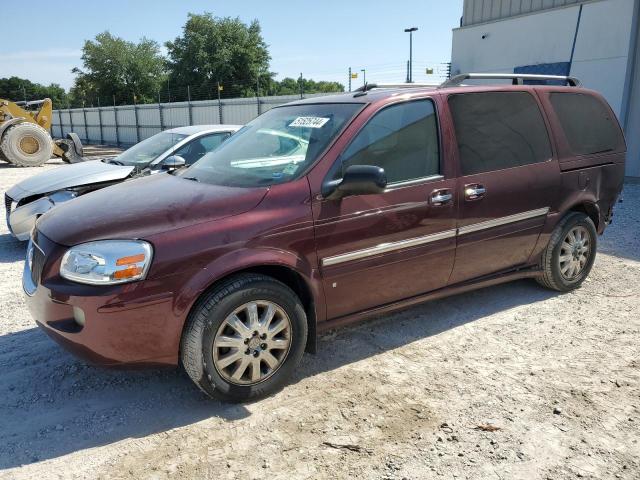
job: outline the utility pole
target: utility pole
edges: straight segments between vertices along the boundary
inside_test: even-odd
[[[409,65],[407,79],[407,83],[411,83],[413,82],[412,73],[412,36],[413,32],[418,30],[418,28],[416,27],[412,27],[404,29],[404,33],[405,32],[409,33],[410,38],[409,55]]]
[[[351,67],[349,67],[348,72],[348,91],[351,92],[351,85],[352,75],[352,71]]]
[[[366,85],[366,69],[362,69],[360,70],[363,74],[363,85],[367,86]]]

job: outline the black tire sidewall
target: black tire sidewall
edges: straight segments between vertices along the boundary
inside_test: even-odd
[[[563,226],[561,233],[556,243],[553,248],[551,263],[551,268],[554,281],[566,291],[577,288],[582,284],[589,274],[593,266],[597,251],[597,232],[593,221],[587,216],[583,214],[576,214],[571,217]],[[574,280],[567,280],[561,273],[559,259],[562,244],[570,230],[577,226],[583,226],[588,230],[591,247],[591,251],[587,264],[580,274]]]
[[[257,281],[246,287],[240,289],[227,295],[214,305],[206,314],[206,320],[202,332],[202,354],[204,373],[201,381],[207,383],[200,386],[214,396],[233,401],[240,401],[259,398],[275,391],[284,386],[292,374],[304,352],[307,333],[307,322],[304,309],[297,297],[290,289],[276,281]],[[267,300],[275,303],[284,309],[291,321],[292,337],[290,349],[283,363],[273,375],[258,384],[249,386],[238,385],[227,382],[218,372],[213,362],[213,341],[218,330],[225,318],[241,305],[255,300]]]

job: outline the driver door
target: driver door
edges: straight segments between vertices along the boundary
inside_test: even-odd
[[[385,168],[389,186],[383,193],[350,196],[335,200],[317,198],[312,205],[315,223],[316,242],[326,298],[328,319],[335,318],[397,301],[445,286],[452,270],[456,243],[456,203],[454,199],[455,179],[447,179],[441,175],[438,126],[434,104],[429,98],[394,104],[383,108],[373,115],[338,159],[333,178],[341,178],[342,173],[349,165],[374,165]]]

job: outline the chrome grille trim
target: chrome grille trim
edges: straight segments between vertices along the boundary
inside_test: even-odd
[[[442,232],[395,242],[385,243],[372,247],[343,254],[323,258],[321,262],[323,266],[331,266],[349,261],[361,259],[406,248],[422,245],[444,239],[456,237],[456,229],[450,229]]]
[[[534,218],[545,215],[549,212],[549,207],[545,207],[539,209],[528,211],[483,222],[471,224],[458,229],[458,235],[461,235],[508,224],[520,221]]]

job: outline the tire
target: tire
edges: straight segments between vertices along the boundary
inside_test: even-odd
[[[540,264],[543,275],[537,279],[538,283],[550,289],[562,292],[568,292],[581,286],[591,270],[595,259],[597,248],[597,232],[593,221],[585,214],[578,212],[574,212],[567,215],[554,229],[547,246],[543,252]],[[575,242],[571,241],[572,235]]]
[[[42,165],[51,158],[53,151],[53,145],[52,140],[48,132],[43,128],[38,125],[31,123],[21,123],[8,128],[4,135],[0,144],[0,149],[9,162],[15,165],[25,167],[36,167]]]
[[[238,402],[261,398],[282,388],[298,364],[304,352],[308,327],[304,307],[295,293],[284,284],[268,276],[253,274],[240,274],[225,280],[203,296],[194,307],[188,318],[182,335],[180,353],[183,367],[194,383],[204,392],[211,397],[226,401]],[[251,311],[259,323],[251,322]],[[271,318],[270,323],[265,320]]]
[[[0,151],[0,161],[3,162],[9,163],[8,159],[5,157],[1,150]]]

